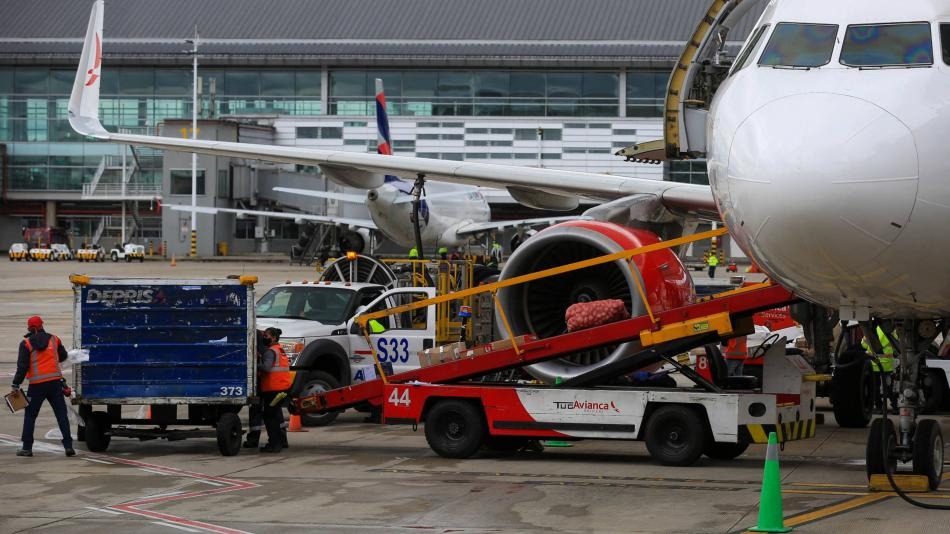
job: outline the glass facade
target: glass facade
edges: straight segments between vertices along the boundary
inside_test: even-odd
[[[649,70],[617,71],[420,70],[284,69],[232,69],[199,67],[202,88],[199,113],[202,118],[252,114],[360,116],[374,116],[374,78],[383,78],[390,114],[408,116],[531,117],[660,117],[669,73]],[[85,140],[73,132],[67,121],[67,106],[75,69],[0,65],[0,142],[8,146],[10,172],[8,191],[79,192],[92,181],[101,165],[113,167],[119,162],[121,146]],[[103,70],[100,109],[102,122],[108,130],[155,134],[165,119],[189,119],[192,112],[190,68],[111,67]],[[153,186],[161,185],[162,151],[136,148],[139,168],[132,181]],[[522,128],[507,132],[517,141],[561,139],[561,129],[538,130]],[[296,132],[300,139],[331,139],[341,137],[342,127],[299,127]],[[468,133],[419,133],[418,139],[462,140]],[[414,141],[397,141],[395,151],[415,151]],[[347,121],[344,126],[366,126],[366,121]],[[499,140],[487,140],[485,146],[498,146]],[[368,150],[375,146],[375,140],[367,140]],[[560,154],[545,154],[544,158],[556,158]],[[426,128],[429,123],[419,122],[417,128]],[[457,160],[455,152],[444,156]],[[325,75],[329,86],[321,86]],[[443,128],[451,123],[439,122]]]
[[[336,70],[329,73],[329,115],[374,115],[375,78],[383,79],[389,114],[394,115],[421,116],[581,116],[618,116],[619,73],[615,72],[545,72],[531,71],[427,70],[399,71]]]

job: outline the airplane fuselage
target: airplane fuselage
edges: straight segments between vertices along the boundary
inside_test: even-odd
[[[810,300],[829,306],[868,306],[875,316],[904,318],[950,316],[950,162],[945,148],[950,136],[950,61],[941,50],[950,50],[941,33],[950,42],[950,3],[935,0],[908,2],[862,1],[779,0],[769,4],[755,29],[768,25],[744,67],[737,65],[717,93],[707,120],[707,155],[710,181],[722,216],[738,244],[774,279]],[[789,36],[799,30],[781,23],[808,24],[799,32],[810,54],[795,54],[794,43],[772,48],[770,40],[778,27]],[[876,53],[875,43],[899,33],[899,42]],[[932,61],[927,62],[927,47],[920,36],[929,28]],[[902,64],[870,65],[866,63],[892,63],[891,51]],[[779,65],[798,61],[812,66]],[[898,28],[890,23],[918,23]]]
[[[488,222],[491,218],[490,207],[481,193],[474,187],[470,191],[429,200],[423,199],[420,219],[423,242],[430,246],[443,247],[451,247],[463,245],[468,242],[470,236],[459,236],[455,230],[468,223]],[[411,194],[412,184],[402,181],[384,183],[381,187],[369,191],[367,195],[367,205],[372,219],[383,234],[395,243],[408,248],[415,245],[414,227],[411,217],[413,211],[412,202],[395,202]],[[458,190],[459,186],[429,183],[426,188],[428,194]]]

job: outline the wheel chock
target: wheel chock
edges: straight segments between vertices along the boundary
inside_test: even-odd
[[[894,474],[893,477],[895,483],[900,490],[906,493],[925,493],[929,491],[929,481],[927,475],[905,474]],[[894,491],[886,474],[872,474],[869,480],[868,486],[870,491]]]

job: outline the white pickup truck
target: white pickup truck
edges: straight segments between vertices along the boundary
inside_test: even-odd
[[[354,319],[359,313],[384,310],[435,296],[435,288],[404,288],[388,289],[378,284],[338,282],[289,282],[274,287],[259,300],[256,307],[257,329],[276,327],[282,331],[280,342],[291,361],[296,374],[292,391],[297,395],[307,395],[375,378],[376,374],[371,350]],[[384,331],[371,334],[370,338],[382,364],[397,373],[419,367],[417,352],[434,346],[436,327],[435,305],[409,313],[397,314],[378,320],[377,330],[381,325]],[[302,423],[309,426],[323,426],[331,423],[338,417],[339,411],[320,414],[301,414]]]
[[[123,259],[130,263],[133,259],[138,259],[139,263],[144,262],[145,252],[144,246],[130,243],[126,243],[120,247],[113,248],[110,253],[111,261],[117,262]]]

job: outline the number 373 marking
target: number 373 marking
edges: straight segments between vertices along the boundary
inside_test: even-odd
[[[220,387],[220,396],[239,396],[243,395],[243,387]]]
[[[391,394],[388,399],[388,403],[392,404],[395,406],[403,405],[409,407],[411,404],[409,389],[407,388],[402,390],[401,394],[399,388],[394,388]]]

